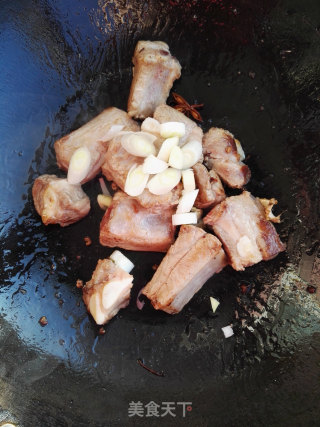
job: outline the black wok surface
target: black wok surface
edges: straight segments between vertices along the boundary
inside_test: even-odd
[[[126,426],[137,425],[244,426],[319,426],[320,408],[320,279],[319,225],[320,141],[320,7],[319,2],[227,0],[180,1],[14,0],[0,3],[0,155],[1,195],[0,202],[2,267],[0,271],[0,422],[12,422],[20,426]],[[44,173],[64,174],[56,167],[53,146],[55,140],[86,122],[109,105],[125,109],[131,81],[131,59],[135,43],[141,39],[164,40],[182,64],[182,76],[173,89],[189,101],[203,103],[204,131],[213,126],[228,128],[242,142],[253,177],[247,188],[256,196],[278,199],[277,213],[282,212],[283,221],[277,228],[288,250],[270,262],[258,264],[240,273],[227,268],[208,282],[179,315],[171,316],[145,307],[141,313],[135,305],[136,295],[153,274],[152,265],[160,262],[163,255],[126,252],[135,264],[133,296],[130,305],[107,325],[103,337],[86,311],[75,283],[78,278],[89,280],[99,258],[107,257],[113,251],[99,245],[98,232],[102,213],[95,200],[99,190],[98,177],[83,187],[92,200],[92,210],[87,218],[67,228],[43,225],[33,207],[31,189],[34,178]],[[128,417],[128,408],[131,401],[149,403],[175,402],[176,417]],[[149,367],[165,373],[164,377],[154,376],[137,364],[139,358]],[[225,340],[220,327],[233,324],[234,336]],[[215,316],[211,310],[209,296],[215,296],[221,304]],[[192,402],[184,418],[177,402]],[[94,243],[87,248],[82,239],[89,235]],[[43,327],[37,322],[45,314],[49,324]],[[319,286],[315,294],[308,294],[308,285]],[[248,285],[248,294],[241,293],[240,284]]]

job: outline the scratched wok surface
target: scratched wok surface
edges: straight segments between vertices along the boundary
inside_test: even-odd
[[[320,39],[320,4],[316,1],[180,1],[15,0],[0,2],[0,104],[1,244],[0,297],[0,422],[9,421],[22,426],[105,426],[142,425],[239,426],[316,425],[320,415],[319,228],[319,207]],[[98,244],[98,231],[102,213],[95,201],[99,188],[97,178],[83,187],[93,200],[90,215],[82,221],[64,229],[42,225],[33,207],[31,189],[34,178],[44,173],[62,174],[55,165],[53,141],[88,121],[108,105],[125,108],[131,80],[131,59],[135,43],[141,39],[165,40],[183,67],[182,77],[173,88],[190,102],[204,103],[202,114],[204,131],[214,125],[228,129],[242,142],[253,177],[247,187],[255,196],[279,199],[276,213],[282,212],[283,221],[277,228],[288,250],[270,262],[258,264],[240,273],[228,268],[211,279],[178,316],[170,316],[147,307],[141,313],[135,306],[136,295],[153,274],[152,266],[161,261],[162,254],[128,252],[136,267],[131,305],[108,324],[103,337],[87,313],[75,284],[77,279],[88,280],[99,258],[107,257],[112,251]],[[131,402],[174,402],[177,417],[128,417],[128,407]],[[154,376],[137,364],[139,358],[149,367],[165,373],[164,377]],[[233,323],[234,336],[225,340],[220,328]],[[215,296],[221,304],[215,315],[211,312],[209,296]],[[184,419],[178,402],[193,402]],[[47,326],[41,327],[38,322],[44,314],[48,320]],[[89,235],[93,244],[88,248],[82,239]],[[313,295],[305,290],[312,284],[316,291]],[[240,284],[246,284],[248,292],[242,294]]]

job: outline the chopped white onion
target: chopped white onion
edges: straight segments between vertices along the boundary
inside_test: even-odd
[[[154,135],[144,132],[123,132],[121,138],[121,144],[124,149],[129,153],[135,156],[146,157],[151,154],[156,155],[156,149],[153,143],[157,139]]]
[[[195,140],[191,140],[182,147],[181,149],[183,153],[184,162],[183,163],[183,169],[186,169],[191,167],[199,161],[202,155],[202,143],[199,141]]]
[[[168,168],[168,164],[162,160],[158,158],[153,155],[149,155],[145,160],[143,164],[143,172],[147,174],[155,174],[160,173],[167,169]]]
[[[190,140],[190,141],[185,144],[185,145],[181,147],[184,157],[184,166],[183,164],[184,169],[190,168],[201,159],[202,153],[202,149],[203,149],[201,141],[197,140]]]
[[[109,195],[99,194],[97,197],[97,201],[101,209],[105,210],[111,205],[112,201],[112,197]]]
[[[115,250],[110,256],[109,258],[113,261],[114,261],[117,266],[128,273],[130,273],[133,268],[134,268],[134,264],[124,255],[119,250]]]
[[[169,160],[168,162],[171,167],[178,169],[182,169],[183,165],[183,160],[184,160],[182,151],[180,147],[176,146],[174,146],[171,151],[170,154]]]
[[[148,181],[149,177],[149,175],[144,173],[142,169],[142,165],[137,166],[135,163],[130,169],[127,176],[125,185],[124,190],[127,194],[133,197],[139,196],[144,190]]]
[[[111,196],[111,195],[106,185],[103,177],[100,177],[99,180],[100,185],[102,193],[103,193],[103,195]]]
[[[184,193],[179,202],[176,213],[178,213],[177,214],[190,212],[193,206],[198,194],[199,190],[197,189],[192,191]]]
[[[160,124],[156,119],[149,117],[142,122],[141,127],[141,131],[150,133],[158,135],[160,135]]]
[[[158,154],[157,157],[161,160],[168,162],[170,155],[171,151],[173,148],[173,147],[177,146],[179,142],[179,138],[177,137],[173,137],[165,140],[163,142],[161,146]]]
[[[182,171],[182,180],[184,188],[184,191],[187,192],[194,190],[195,190],[196,186],[195,182],[194,173],[192,169],[187,169]]]
[[[161,124],[160,125],[160,135],[165,138],[168,138],[176,136],[180,138],[184,136],[185,134],[185,124],[181,122],[166,122]]]
[[[70,160],[68,171],[67,180],[70,184],[79,184],[87,175],[90,169],[91,163],[91,153],[87,147],[84,146],[77,149],[73,154]]]
[[[173,225],[192,224],[196,224],[197,222],[197,214],[194,212],[191,212],[187,213],[180,213],[172,215],[172,223]]]
[[[228,338],[235,334],[234,333],[232,328],[229,324],[228,326],[221,328],[224,334],[225,338]]]
[[[240,155],[240,161],[243,161],[245,158],[245,154],[241,144],[239,140],[235,139],[235,142],[238,154]]]
[[[181,171],[170,167],[164,171],[158,174],[151,178],[147,185],[148,188],[151,193],[157,195],[162,195],[167,193],[173,189],[179,182],[181,178]]]
[[[213,313],[215,313],[217,309],[217,308],[220,304],[220,302],[214,298],[212,297],[210,297],[210,300]]]

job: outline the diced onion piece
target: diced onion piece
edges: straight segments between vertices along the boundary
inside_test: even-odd
[[[103,193],[103,195],[111,196],[111,195],[106,185],[103,177],[100,177],[99,180],[100,185],[102,193]]]
[[[181,149],[183,153],[183,159],[184,157],[183,165],[183,169],[186,169],[191,167],[199,161],[202,155],[202,145],[200,141],[195,140],[191,140],[191,141],[185,144]]]
[[[229,324],[228,326],[221,328],[224,334],[225,338],[228,338],[235,334],[234,333],[232,328]]]
[[[164,161],[158,158],[153,155],[149,155],[145,160],[143,164],[143,172],[147,174],[155,174],[160,173],[167,169],[168,168],[168,164]]]
[[[170,167],[164,171],[156,175],[150,179],[147,186],[149,190],[152,194],[159,195],[167,194],[170,191],[178,184],[181,178],[181,171]]]
[[[238,154],[240,155],[240,161],[243,161],[245,158],[245,154],[241,144],[239,140],[235,139],[235,142]]]
[[[147,157],[151,154],[156,155],[156,149],[153,143],[156,139],[154,135],[144,132],[123,132],[121,138],[121,144],[124,149],[129,153],[135,156],[143,157]]]
[[[213,313],[215,313],[217,309],[217,308],[220,304],[220,302],[214,298],[212,297],[210,297],[210,300]]]
[[[101,194],[100,193],[97,197],[97,201],[101,209],[105,210],[111,205],[112,201],[112,197],[107,195]]]
[[[135,163],[130,169],[127,176],[125,184],[124,191],[129,195],[133,197],[139,196],[144,190],[148,181],[149,177],[149,175],[144,173],[142,169],[142,165],[137,166]]]
[[[171,151],[168,163],[169,163],[170,166],[177,169],[182,169],[183,165],[183,154],[181,148],[177,146],[174,146]]]
[[[150,133],[158,135],[160,135],[160,124],[156,119],[149,117],[142,122],[141,127],[141,131]]]
[[[180,200],[177,209],[176,213],[179,214],[190,212],[193,206],[198,194],[199,190],[197,189],[192,191],[184,193]]]
[[[194,212],[191,212],[187,213],[180,213],[172,215],[172,223],[173,225],[192,224],[196,224],[197,222],[197,214]]]
[[[177,137],[173,137],[165,140],[163,142],[161,146],[158,154],[157,157],[161,160],[168,162],[170,156],[171,150],[172,152],[173,147],[177,146],[179,142],[179,138]]]
[[[180,138],[184,136],[185,134],[185,124],[181,122],[166,122],[161,124],[160,125],[160,135],[164,138],[168,138],[176,136]]]
[[[91,154],[88,148],[84,146],[77,149],[73,154],[70,160],[68,171],[67,179],[70,184],[79,184],[87,175],[90,169],[91,163]]]
[[[194,173],[192,169],[187,169],[183,171],[182,172],[182,180],[184,188],[184,191],[187,192],[195,190],[196,187],[195,182]]]
[[[115,250],[110,256],[109,258],[113,261],[114,261],[117,266],[128,273],[130,273],[133,268],[134,268],[134,264],[124,255],[119,250]]]

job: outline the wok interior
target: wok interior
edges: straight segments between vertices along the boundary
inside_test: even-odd
[[[277,2],[222,2],[153,2],[147,3],[118,1],[111,3],[86,1],[79,3],[34,0],[26,3],[18,1],[3,6],[2,43],[7,60],[1,92],[3,142],[0,161],[4,187],[1,207],[4,268],[1,274],[1,345],[3,351],[0,407],[10,412],[5,416],[27,424],[46,420],[47,425],[66,422],[105,424],[105,420],[120,424],[127,421],[129,401],[193,401],[194,411],[189,415],[194,425],[206,425],[207,416],[214,413],[224,423],[262,425],[266,413],[271,425],[291,418],[308,423],[318,412],[319,386],[316,381],[319,328],[319,310],[316,299],[304,292],[308,282],[317,286],[319,201],[319,117],[316,54],[320,49],[315,17],[320,18],[320,7],[314,2],[302,9],[298,1]],[[289,248],[275,260],[252,267],[239,274],[229,268],[210,280],[179,315],[171,316],[146,308],[141,314],[135,306],[136,295],[152,276],[152,266],[161,262],[162,254],[127,253],[136,266],[131,305],[107,326],[103,337],[86,312],[75,284],[77,279],[89,280],[98,259],[107,257],[113,250],[98,245],[98,233],[102,212],[95,202],[88,218],[65,229],[41,225],[32,204],[31,185],[37,176],[44,173],[61,173],[55,163],[53,144],[55,140],[86,122],[108,105],[125,109],[131,81],[131,58],[135,44],[140,39],[165,40],[182,65],[182,76],[173,89],[189,101],[203,103],[204,130],[216,126],[228,129],[242,142],[253,177],[247,188],[257,197],[274,197],[279,200],[278,212],[285,211],[278,232]],[[141,357],[146,365],[165,372],[165,378],[153,377],[136,363]],[[98,178],[83,187],[93,201],[99,191]],[[227,340],[222,336],[221,327],[234,324],[235,337]],[[215,316],[211,311],[209,296],[220,299],[220,308]],[[241,294],[239,286],[242,282],[250,286],[250,294]],[[45,314],[49,324],[42,328],[37,321]],[[94,244],[87,248],[82,239],[89,235]],[[295,388],[304,389],[303,395],[292,393]],[[244,321],[251,329],[243,328]]]

